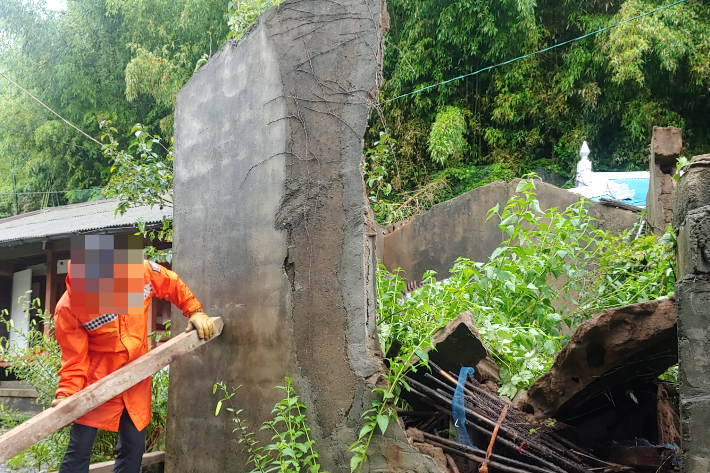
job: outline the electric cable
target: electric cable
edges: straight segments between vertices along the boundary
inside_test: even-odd
[[[0,192],[0,195],[21,195],[42,194],[59,194],[69,192],[93,191],[98,190],[102,190],[105,188],[96,187],[98,188],[80,189],[68,190],[46,191],[17,192]]]
[[[103,144],[80,129],[64,118],[32,94],[10,78],[4,73],[0,71],[0,75],[10,82],[43,106],[52,113],[58,117],[67,124],[84,135],[85,136],[96,143],[100,146],[103,146]]]
[[[672,3],[641,14],[635,16],[617,23],[594,31],[572,39],[556,44],[538,51],[514,58],[494,65],[488,66],[477,71],[458,76],[451,79],[424,87],[409,93],[403,94],[388,100],[379,103],[386,104],[404,97],[417,94],[430,89],[455,81],[468,77],[505,65],[560,47],[603,32],[617,27],[640,18],[651,15],[685,2],[686,0],[678,0]]]
[[[40,139],[53,141],[62,144],[69,146],[77,147],[85,149],[90,149],[81,145],[65,142],[48,137],[38,137],[33,134],[35,133],[15,129],[7,127],[3,125],[0,125],[0,128],[6,129],[13,132],[24,134]]]

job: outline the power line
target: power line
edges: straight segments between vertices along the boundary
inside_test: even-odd
[[[82,189],[67,190],[49,191],[44,191],[22,192],[0,192],[0,195],[21,195],[44,194],[57,194],[69,192],[93,191],[98,190],[103,190],[103,188],[97,187],[98,188]]]
[[[409,93],[403,94],[391,99],[381,102],[382,105],[408,96],[420,93],[426,90],[430,89],[455,81],[468,77],[505,65],[563,46],[617,27],[627,23],[672,7],[688,0],[678,0],[673,3],[660,7],[606,27],[594,31],[586,34],[554,45],[538,51],[511,59],[473,72],[458,76],[448,80],[427,86]]]
[[[90,149],[83,146],[71,143],[65,142],[48,137],[38,137],[33,134],[35,133],[19,130],[14,129],[1,125],[0,124],[0,128],[4,128],[13,132],[29,135],[39,139],[48,140],[67,145],[81,148],[86,149]]]
[[[81,133],[88,138],[96,143],[100,146],[103,146],[101,142],[92,137],[71,123],[49,107],[21,86],[11,79],[4,73],[0,72],[0,75],[24,92],[32,98],[43,106],[52,113],[58,117],[67,124]]]

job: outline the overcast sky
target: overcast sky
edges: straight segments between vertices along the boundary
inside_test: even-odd
[[[48,9],[56,11],[62,10],[66,9],[66,0],[46,0],[46,5]]]

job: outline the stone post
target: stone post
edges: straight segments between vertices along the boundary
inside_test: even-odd
[[[671,224],[673,215],[672,194],[675,187],[675,181],[673,177],[676,171],[676,163],[682,148],[681,130],[674,127],[654,127],[651,146],[651,154],[649,167],[650,173],[650,182],[647,197],[647,220],[656,235],[662,236],[666,227]]]
[[[287,0],[264,13],[239,42],[228,41],[191,79],[178,95],[175,114],[174,205],[174,268],[203,303],[208,314],[223,317],[225,328],[218,340],[171,365],[165,470],[174,473],[218,473],[249,470],[247,454],[237,440],[229,411],[214,417],[218,396],[212,394],[213,383],[223,381],[231,388],[241,385],[231,402],[253,431],[273,417],[272,407],[286,396],[277,388],[289,375],[303,401],[324,472],[349,473],[350,448],[362,426],[362,413],[371,408],[372,390],[384,367],[376,331],[375,270],[375,230],[366,199],[362,170],[364,136],[372,109],[379,100],[384,34],[389,24],[384,0]],[[391,422],[386,436],[375,435],[364,471],[410,472],[438,472],[435,462],[410,446],[399,424]],[[185,329],[185,318],[173,314],[173,330]],[[262,445],[272,442],[270,432],[257,433]]]
[[[678,245],[677,262],[676,302],[678,317],[680,409],[682,437],[683,473],[707,473],[710,469],[710,394],[710,155],[694,156],[687,171],[681,178],[675,193],[675,212],[673,223]]]

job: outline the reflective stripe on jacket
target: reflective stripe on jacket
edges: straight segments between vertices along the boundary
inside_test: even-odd
[[[202,307],[188,288],[175,273],[155,263],[144,261],[144,309],[142,315],[115,314],[73,315],[71,308],[71,266],[66,278],[67,289],[57,304],[54,316],[56,337],[61,349],[61,367],[59,371],[59,382],[56,395],[70,396],[144,354],[148,351],[147,326],[151,297],[155,296],[169,301],[187,315]],[[151,378],[149,377],[80,418],[76,423],[117,432],[121,414],[125,406],[137,430],[143,430],[151,421]]]

